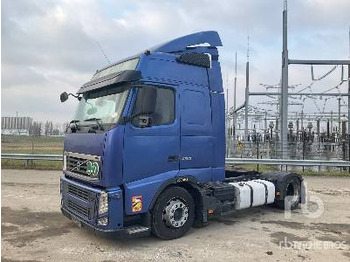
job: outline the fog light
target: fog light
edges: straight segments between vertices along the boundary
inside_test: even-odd
[[[106,217],[98,219],[98,225],[103,226],[107,226],[108,224],[108,217]]]
[[[108,193],[106,192],[101,192],[99,195],[99,207],[98,212],[100,215],[108,212]]]

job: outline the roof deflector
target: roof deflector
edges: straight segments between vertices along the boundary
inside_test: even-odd
[[[202,44],[208,44],[211,46],[222,46],[222,43],[219,34],[215,31],[202,31],[204,32],[200,32],[184,36],[170,41],[159,45],[150,49],[151,52],[164,52],[169,53],[181,51],[185,50],[187,46]]]

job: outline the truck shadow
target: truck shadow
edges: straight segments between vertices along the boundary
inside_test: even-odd
[[[157,238],[151,235],[150,236],[135,238],[105,238],[97,236],[89,231],[83,229],[79,229],[73,222],[67,219],[59,212],[41,212],[33,211],[27,208],[19,210],[15,210],[9,207],[2,207],[2,223],[1,227],[2,231],[1,235],[2,239],[17,247],[23,247],[33,243],[42,238],[50,239],[67,234],[74,234],[78,232],[87,239],[91,239],[97,250],[110,247],[115,247],[128,249],[137,247],[141,248],[164,243],[163,240]],[[258,207],[235,212],[211,221],[206,227],[210,227],[214,224],[232,225],[249,219],[254,222],[258,220],[267,213],[283,213],[283,211],[266,206],[267,207]],[[191,229],[186,236],[192,236],[198,234],[198,229]],[[175,242],[180,240],[171,240]]]
[[[245,222],[249,220],[253,222],[262,220],[263,216],[269,213],[281,214],[282,215],[285,211],[277,209],[272,206],[259,206],[261,207],[256,207],[239,211],[232,212],[224,216],[211,220],[205,228],[213,226],[220,226],[220,224],[227,226],[234,226],[236,223]],[[164,240],[159,239],[151,235],[150,236],[135,238],[125,239],[121,239],[115,238],[109,239],[98,237],[107,245],[111,245],[109,244],[117,245],[124,248],[133,247],[137,246],[141,248],[164,243]],[[191,236],[198,235],[197,239],[201,236],[200,230],[202,229],[192,228],[183,238]],[[181,241],[177,239],[169,241]]]

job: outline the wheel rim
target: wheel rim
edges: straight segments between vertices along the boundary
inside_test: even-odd
[[[163,222],[168,226],[171,227],[178,228],[183,226],[186,222],[188,218],[188,211],[189,209],[187,205],[182,199],[178,198],[171,198],[167,203],[167,204],[163,210],[162,217]]]
[[[300,201],[299,200],[299,186],[296,182],[292,181],[294,182],[290,182],[286,187],[286,197],[290,197],[292,202]]]

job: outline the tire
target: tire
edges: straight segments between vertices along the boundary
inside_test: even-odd
[[[164,192],[158,197],[152,210],[152,234],[160,238],[165,240],[169,240],[179,238],[186,234],[187,231],[192,227],[194,220],[194,215],[195,207],[193,198],[187,190],[181,187],[176,186],[172,186],[164,190]]]
[[[289,209],[293,210],[297,208],[300,202],[301,196],[301,184],[300,180],[296,177],[294,176],[290,177],[289,177],[284,181],[281,193],[284,196],[282,200],[277,200],[275,201],[275,205],[279,208],[285,210],[286,208]]]

